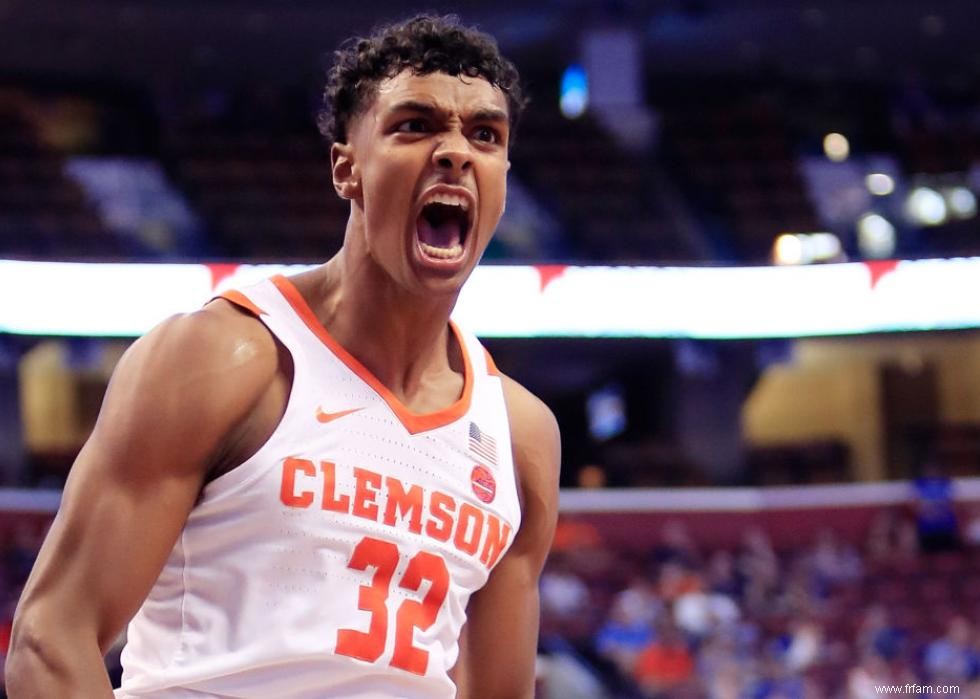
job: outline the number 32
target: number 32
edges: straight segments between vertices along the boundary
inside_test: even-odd
[[[354,548],[348,567],[355,570],[366,571],[368,567],[374,567],[375,571],[371,584],[360,586],[358,608],[371,613],[368,632],[349,629],[342,629],[337,632],[336,653],[374,663],[384,652],[387,642],[389,624],[387,602],[391,583],[400,558],[398,547],[393,543],[365,536]],[[417,593],[424,579],[432,584],[422,601],[404,600],[396,613],[394,650],[390,665],[417,675],[426,675],[429,652],[413,646],[414,629],[426,630],[433,625],[447,595],[449,586],[449,574],[445,561],[439,556],[423,551],[413,557],[398,584],[403,589]]]

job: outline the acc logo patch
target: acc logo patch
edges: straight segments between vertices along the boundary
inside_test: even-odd
[[[473,491],[479,500],[485,503],[491,503],[495,497],[496,485],[495,480],[492,474],[485,466],[478,464],[473,469],[471,475],[471,483]]]

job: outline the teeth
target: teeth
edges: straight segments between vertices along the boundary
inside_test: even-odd
[[[463,253],[463,245],[457,244],[447,248],[433,246],[426,243],[420,243],[421,250],[428,256],[441,259],[452,259],[460,257]]]
[[[423,203],[423,206],[434,203],[452,206],[457,206],[463,209],[463,211],[468,211],[469,207],[469,201],[466,197],[459,195],[443,192],[435,192],[427,197]]]

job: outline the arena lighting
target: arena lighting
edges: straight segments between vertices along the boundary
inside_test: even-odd
[[[977,215],[977,201],[976,197],[972,191],[966,187],[962,186],[957,186],[949,189],[944,192],[948,209],[951,215],[959,219],[968,219]]]
[[[484,337],[634,337],[728,339],[813,336],[980,327],[980,257],[943,260],[889,261],[785,267],[643,267],[479,266],[461,293],[454,315],[461,325]],[[197,309],[217,292],[240,287],[274,274],[293,274],[313,268],[309,265],[159,264],[84,264],[0,260],[0,332],[40,336],[138,336],[171,314]]]
[[[840,240],[836,235],[826,232],[816,233],[782,234],[776,238],[773,249],[773,262],[777,265],[795,265],[829,261],[837,258],[842,250]]]
[[[859,218],[857,225],[857,234],[859,248],[864,258],[879,259],[887,258],[894,254],[896,242],[896,233],[894,225],[884,217],[875,213],[867,213]]]
[[[572,65],[567,67],[562,76],[560,90],[560,109],[565,118],[574,119],[581,117],[585,112],[588,106],[589,94],[588,76],[584,68],[578,65]]]
[[[773,250],[773,262],[777,265],[796,265],[804,263],[803,252],[803,242],[798,236],[791,234],[781,234],[775,239]]]
[[[827,232],[820,232],[818,233],[806,234],[805,243],[805,247],[809,249],[811,261],[820,262],[833,260],[841,254],[842,249],[840,239],[834,234]]]
[[[906,211],[911,220],[921,225],[932,226],[940,225],[946,221],[948,214],[946,202],[943,196],[937,191],[929,187],[921,186],[914,189],[910,194],[906,202]]]
[[[894,192],[895,186],[894,178],[884,173],[870,173],[865,178],[865,183],[868,190],[871,194],[878,196],[886,196]]]
[[[849,141],[845,136],[839,133],[834,132],[826,135],[823,140],[823,146],[826,157],[833,162],[842,162],[848,159],[850,151]]]

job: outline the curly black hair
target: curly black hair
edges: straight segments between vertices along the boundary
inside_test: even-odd
[[[500,54],[498,46],[492,37],[473,28],[461,26],[457,17],[422,14],[399,23],[379,27],[370,37],[349,39],[334,55],[335,61],[328,74],[322,108],[316,117],[319,130],[329,142],[346,142],[350,120],[369,107],[379,83],[408,68],[419,76],[439,72],[454,76],[481,77],[506,95],[512,135],[526,102],[516,67]]]

